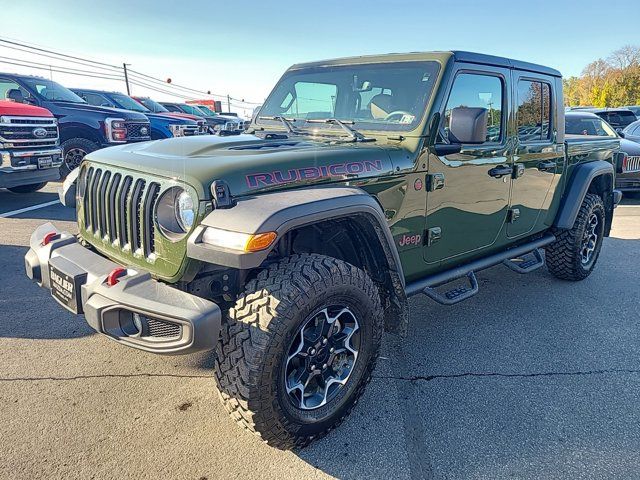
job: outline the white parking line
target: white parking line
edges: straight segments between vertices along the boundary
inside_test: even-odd
[[[35,205],[12,211],[0,214],[0,218],[5,218],[21,214],[22,213],[42,208],[54,205],[60,203],[59,199],[54,201],[46,202],[41,204]]]

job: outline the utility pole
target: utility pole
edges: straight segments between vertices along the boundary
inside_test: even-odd
[[[227,104],[228,106],[227,113],[230,113],[231,112],[230,107],[230,95],[227,95]]]
[[[128,77],[127,68],[127,64],[123,62],[123,67],[125,80],[127,92],[127,95],[130,95],[130,89]]]

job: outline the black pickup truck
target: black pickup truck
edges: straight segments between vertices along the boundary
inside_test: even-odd
[[[50,111],[57,118],[64,160],[59,170],[62,177],[66,177],[70,171],[77,167],[87,153],[109,146],[140,141],[150,140],[150,123],[147,117],[143,114],[120,109],[92,106],[70,90],[54,81],[39,77],[5,73],[0,73],[0,98],[6,98],[17,102],[40,106]]]

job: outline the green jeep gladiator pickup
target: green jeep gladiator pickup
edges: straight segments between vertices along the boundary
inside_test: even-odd
[[[477,272],[500,263],[523,275],[544,265],[559,279],[578,281],[592,273],[621,195],[614,187],[618,139],[565,139],[561,74],[555,70],[528,63],[467,52],[431,52],[349,58],[295,65],[282,76],[246,133],[233,136],[179,138],[113,147],[88,154],[80,169],[75,198],[79,234],[65,233],[48,223],[34,231],[25,260],[27,274],[70,311],[84,315],[90,327],[120,343],[153,353],[178,354],[216,348],[215,376],[222,401],[235,420],[278,449],[303,446],[338,425],[354,406],[373,374],[383,331],[406,332],[408,297],[421,293],[442,304],[453,305],[478,293]]]

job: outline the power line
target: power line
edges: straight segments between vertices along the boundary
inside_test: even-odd
[[[155,81],[156,83],[160,83],[164,85],[200,94],[201,95],[205,95],[215,97],[226,98],[226,95],[216,94],[198,90],[172,83],[170,83],[149,75],[143,74],[134,70],[129,69],[130,73],[149,79],[146,81]]]
[[[114,67],[112,68],[103,67],[98,65],[94,65],[83,63],[85,62],[92,63],[89,61],[78,61],[61,58],[57,56],[45,54],[46,53],[33,52],[26,48],[19,48],[21,47],[2,45],[0,43],[0,48],[7,48],[5,49],[15,50],[31,54],[71,63],[93,68],[101,69],[107,72],[121,72],[123,69]],[[1,38],[0,42],[2,42]]]
[[[110,74],[99,72],[83,70],[78,69],[70,67],[63,66],[37,62],[30,60],[24,60],[17,58],[10,57],[0,56],[0,59],[31,64],[36,65],[60,69],[71,70],[70,74],[75,74],[74,72],[85,74],[91,74],[104,75],[110,77],[114,79],[120,80],[124,78],[122,75]]]
[[[0,42],[25,47],[30,49],[53,54],[67,58],[83,61],[117,69],[120,67],[105,63],[92,60],[84,59],[80,57],[73,56],[56,52],[49,50],[37,47],[30,46],[22,43],[16,42],[9,40],[0,37]]]
[[[100,75],[93,75],[81,73],[77,73],[61,70],[51,67],[42,67],[34,65],[31,65],[4,60],[0,60],[0,63],[8,64],[37,69],[66,74],[73,75],[111,80],[116,80],[115,78],[107,77]]]

